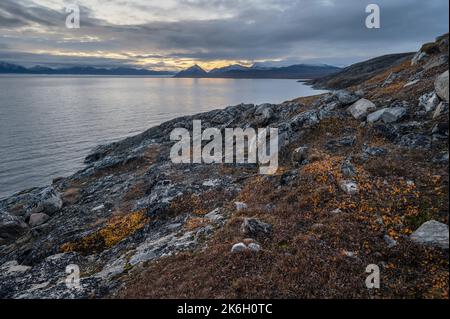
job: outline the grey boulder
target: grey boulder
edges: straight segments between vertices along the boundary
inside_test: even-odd
[[[50,218],[47,214],[41,213],[34,213],[36,214],[32,214],[29,219],[29,224],[32,228],[33,227],[39,226],[47,222]]]
[[[441,99],[446,101],[447,103],[449,100],[449,72],[448,70],[439,76],[438,76],[435,82],[435,89],[436,93]]]
[[[274,117],[274,113],[271,105],[269,104],[262,104],[256,109],[255,114],[255,119],[254,124],[257,125],[263,125],[268,124],[273,117]]]
[[[23,221],[17,217],[12,215],[5,211],[0,210],[0,245],[2,245],[13,241],[25,233],[29,228]]]
[[[358,96],[354,95],[349,92],[345,90],[339,90],[334,93],[334,95],[341,104],[341,105],[346,106],[351,104],[357,101],[359,98]]]
[[[398,121],[402,119],[407,113],[407,109],[403,107],[393,107],[385,109],[381,116],[381,120],[382,119],[384,123],[393,123]]]
[[[386,110],[388,108],[384,108],[382,109],[381,109],[369,114],[367,117],[367,122],[372,123],[374,123],[380,120],[382,116]]]
[[[360,99],[349,107],[347,110],[354,118],[358,120],[362,120],[372,111],[376,109],[376,107],[374,103],[366,99]]]
[[[449,246],[449,230],[448,225],[438,222],[434,220],[431,220],[425,223],[410,236],[411,240],[418,243],[442,248],[448,250]]]
[[[63,204],[62,200],[59,194],[55,191],[53,187],[48,187],[41,192],[38,197],[37,200],[32,207],[30,211],[30,214],[40,213],[44,213],[51,216],[57,212],[62,208]]]

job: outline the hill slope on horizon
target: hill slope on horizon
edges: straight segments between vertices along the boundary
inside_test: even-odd
[[[379,72],[387,69],[399,64],[408,59],[411,59],[415,53],[402,53],[398,54],[391,54],[378,57],[354,64],[342,69],[338,72],[310,81],[309,83],[318,88],[323,88],[342,89],[360,82],[362,82],[372,77]]]

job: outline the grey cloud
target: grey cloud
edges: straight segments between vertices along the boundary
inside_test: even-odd
[[[377,1],[381,8],[381,30],[367,29],[364,23],[366,17],[365,6],[373,1],[349,0],[264,0],[177,0],[180,7],[184,8],[233,12],[231,17],[207,20],[186,20],[174,22],[152,22],[141,25],[117,25],[95,18],[95,12],[90,8],[82,8],[82,28],[78,30],[69,30],[55,25],[55,19],[61,19],[58,13],[42,7],[33,8],[12,4],[11,0],[1,0],[0,9],[8,13],[9,19],[17,19],[26,23],[41,23],[40,20],[47,20],[41,24],[53,32],[45,36],[33,34],[23,34],[24,43],[10,42],[30,50],[37,49],[62,50],[92,52],[100,51],[117,52],[141,52],[136,54],[126,53],[131,60],[147,58],[162,59],[166,57],[184,59],[193,59],[209,61],[218,59],[253,60],[289,59],[303,61],[321,61],[327,63],[338,61],[346,61],[351,62],[387,53],[416,50],[420,43],[431,40],[436,36],[448,31],[448,0],[425,1],[419,0],[381,0]],[[152,2],[141,2],[123,1],[124,6],[145,8],[152,7]],[[98,37],[98,41],[88,42],[76,41],[86,36]],[[168,9],[159,9],[161,15],[168,14]],[[10,21],[11,28],[18,21]],[[60,40],[69,36],[72,40]],[[37,18],[38,11],[44,13]]]

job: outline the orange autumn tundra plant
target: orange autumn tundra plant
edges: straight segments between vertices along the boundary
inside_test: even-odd
[[[148,219],[145,215],[144,211],[138,211],[122,216],[116,216],[107,222],[105,226],[83,238],[80,239],[75,242],[69,242],[62,245],[60,250],[63,252],[79,252],[85,254],[90,254],[96,252],[100,252],[106,249],[114,246],[124,239],[142,228],[148,223]]]

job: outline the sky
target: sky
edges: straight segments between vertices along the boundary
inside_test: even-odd
[[[385,54],[417,51],[421,45],[448,31],[448,0],[222,0],[22,0],[0,0],[0,61],[15,63],[27,66],[38,65],[57,66],[77,65],[114,66],[130,66],[149,69],[177,71],[196,64],[208,70],[235,63],[250,65],[256,62],[283,65],[302,63],[321,63],[343,66]],[[366,16],[366,6],[371,3],[379,4],[380,9],[381,25],[380,29],[368,29],[365,24]],[[80,29],[70,29],[66,27],[66,6],[76,4],[80,9]]]

